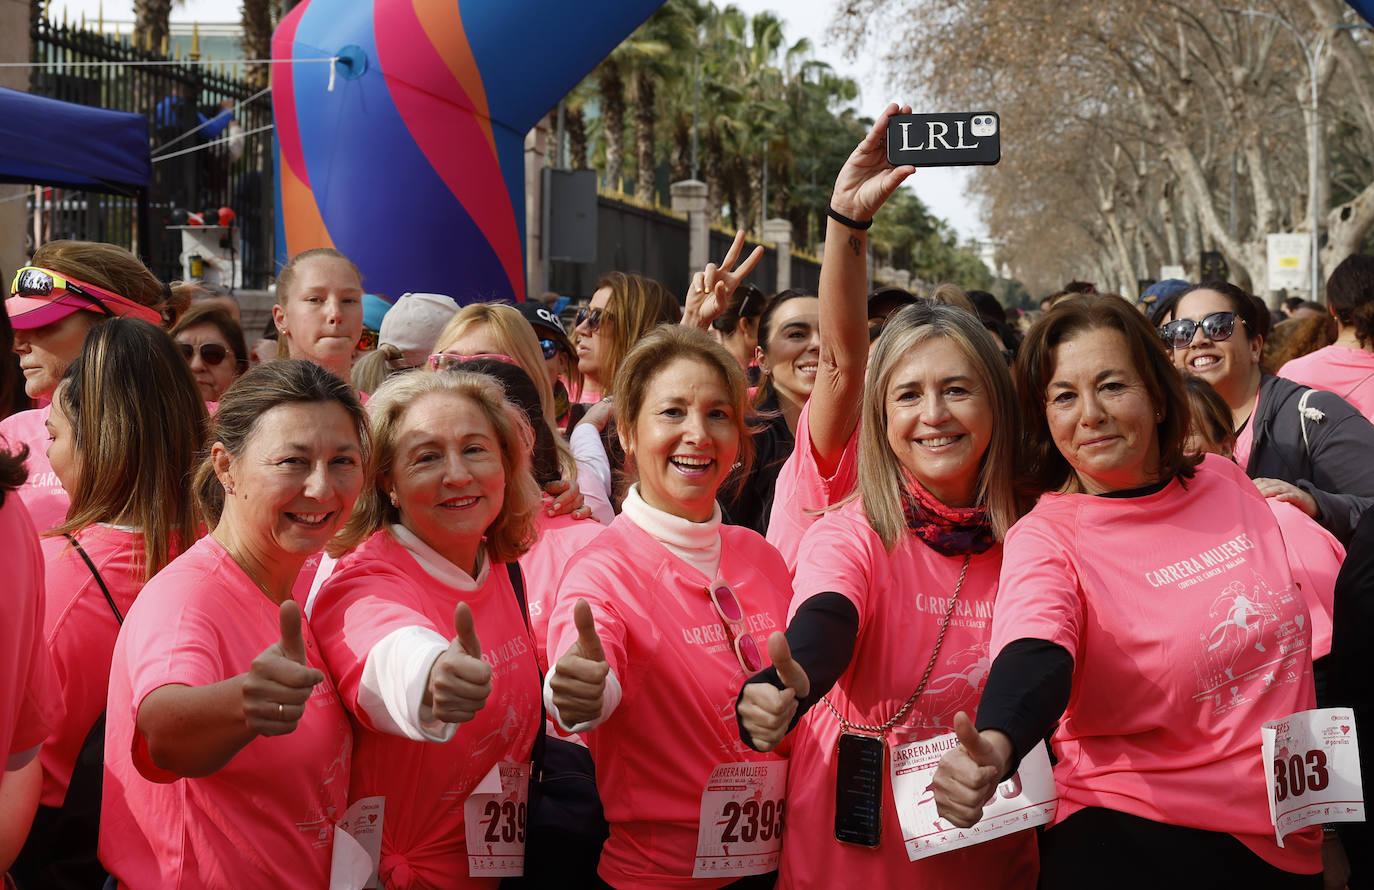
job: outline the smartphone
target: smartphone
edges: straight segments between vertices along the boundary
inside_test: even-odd
[[[889,120],[887,128],[887,158],[894,166],[911,165],[919,167],[981,165],[996,165],[1000,160],[1000,119],[994,111],[893,115]]]
[[[886,746],[882,737],[841,732],[838,745],[835,809],[835,837],[838,841],[869,847],[877,847],[881,839],[881,815],[883,803],[883,777],[886,767]]]

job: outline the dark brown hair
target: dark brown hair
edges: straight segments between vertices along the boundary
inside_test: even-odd
[[[1367,346],[1374,335],[1374,257],[1355,253],[1342,261],[1331,274],[1327,283],[1327,302],[1342,325],[1354,327],[1360,346]]]
[[[1019,450],[1018,484],[1024,495],[1035,496],[1048,491],[1071,490],[1077,475],[1052,438],[1046,415],[1046,391],[1055,371],[1055,349],[1064,342],[1082,332],[1104,329],[1119,331],[1126,342],[1131,364],[1140,376],[1151,399],[1164,416],[1156,427],[1159,440],[1159,479],[1190,478],[1200,458],[1187,455],[1184,448],[1189,429],[1189,403],[1185,388],[1159,335],[1132,304],[1114,294],[1082,294],[1064,299],[1049,309],[1028,333],[1012,371],[1019,397],[1022,446]]]
[[[248,367],[249,361],[248,351],[242,328],[228,309],[221,304],[209,302],[195,303],[182,314],[171,330],[173,337],[189,328],[205,324],[213,325],[225,339],[236,359],[238,373],[242,373]]]

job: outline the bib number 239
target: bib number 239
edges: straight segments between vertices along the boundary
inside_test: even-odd
[[[703,791],[701,802],[698,842],[693,877],[743,876],[767,873],[777,868],[780,855],[785,814],[786,761],[762,761],[721,764],[715,767]]]
[[[531,763],[502,762],[493,766],[464,804],[464,818],[470,877],[522,876],[523,872]]]

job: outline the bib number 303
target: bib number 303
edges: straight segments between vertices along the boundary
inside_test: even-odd
[[[1285,719],[1265,723],[1261,730],[1262,754],[1269,787],[1269,809],[1280,847],[1285,836],[1308,825],[1341,821],[1363,821],[1364,809],[1356,732],[1352,711],[1348,708],[1327,708],[1299,712]]]
[[[714,768],[702,794],[697,849],[693,877],[743,876],[767,873],[777,868],[780,855],[785,816],[786,761],[759,761],[721,764]]]

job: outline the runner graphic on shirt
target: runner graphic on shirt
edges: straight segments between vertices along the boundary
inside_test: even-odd
[[[1195,701],[1212,700],[1214,714],[1219,715],[1254,699],[1278,683],[1291,681],[1284,663],[1293,657],[1296,649],[1306,644],[1305,616],[1299,613],[1286,620],[1283,616],[1291,612],[1296,594],[1291,586],[1283,591],[1275,591],[1264,576],[1252,571],[1249,585],[1239,579],[1230,580],[1213,599],[1208,615],[1217,623],[1198,635],[1200,652],[1194,657],[1199,686]]]

